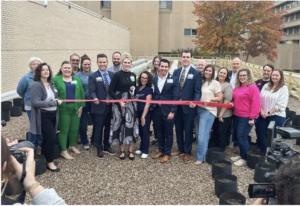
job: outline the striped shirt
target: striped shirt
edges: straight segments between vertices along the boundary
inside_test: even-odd
[[[288,103],[289,95],[287,86],[285,86],[285,85],[275,92],[269,88],[269,84],[265,84],[262,89],[261,92],[261,105],[262,109],[265,113],[269,112],[272,108],[276,108],[276,112],[271,115],[277,115],[282,117],[286,117],[286,113],[285,111]]]

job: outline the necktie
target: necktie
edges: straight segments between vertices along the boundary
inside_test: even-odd
[[[184,83],[186,70],[184,67],[180,77],[180,88],[182,89]]]
[[[104,79],[103,77],[104,81],[104,83],[107,94],[106,95],[106,99],[109,99],[108,90],[109,85],[108,82],[107,77],[107,73],[104,73],[103,75]]]

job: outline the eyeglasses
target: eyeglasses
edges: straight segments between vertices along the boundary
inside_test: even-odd
[[[81,60],[77,59],[71,59],[71,61],[75,62],[79,62]]]

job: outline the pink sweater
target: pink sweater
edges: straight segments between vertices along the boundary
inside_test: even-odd
[[[234,115],[240,117],[247,117],[251,119],[255,119],[258,118],[261,107],[261,101],[260,92],[258,88],[255,84],[250,84],[252,85],[246,86],[236,87],[233,91],[233,93]]]

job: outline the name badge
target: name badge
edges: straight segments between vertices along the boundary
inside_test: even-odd
[[[96,80],[97,82],[101,82],[102,81],[102,77],[97,77]]]
[[[53,91],[57,93],[58,92],[57,89],[53,89],[55,90]]]
[[[195,75],[191,74],[188,74],[187,79],[193,79],[193,76]]]
[[[173,79],[167,79],[167,83],[173,83]]]
[[[131,81],[134,82],[135,81],[135,77],[134,76],[130,76]]]
[[[77,80],[73,80],[72,82],[71,80],[71,84],[77,84]]]

